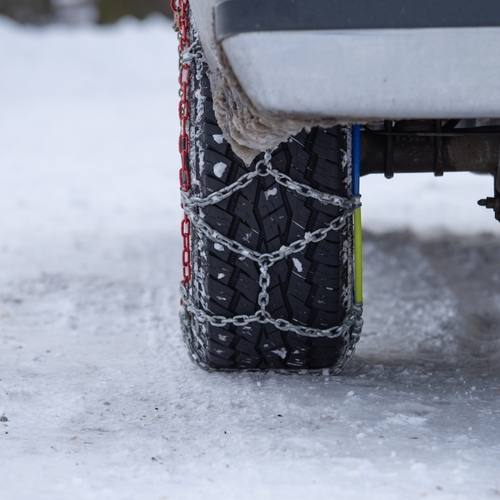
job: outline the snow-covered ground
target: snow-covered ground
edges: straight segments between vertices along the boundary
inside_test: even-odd
[[[470,175],[403,176],[390,181],[375,177],[363,180],[366,239],[366,327],[355,358],[340,377],[323,377],[240,374],[206,374],[189,362],[178,325],[180,260],[177,135],[177,40],[166,21],[157,19],[141,24],[129,20],[113,28],[21,28],[0,19],[0,423],[0,499],[221,499],[321,498],[367,500],[438,499],[491,499],[500,497],[500,226],[489,212],[474,204],[492,191],[491,178]]]

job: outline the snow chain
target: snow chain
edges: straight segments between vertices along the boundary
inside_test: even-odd
[[[181,128],[179,139],[179,150],[181,157],[181,167],[179,173],[180,187],[182,192],[187,192],[190,187],[189,162],[189,137],[187,128],[188,126],[189,112],[188,87],[190,79],[190,60],[184,61],[182,55],[190,50],[190,43],[188,31],[189,26],[188,9],[188,0],[171,0],[170,5],[175,15],[175,29],[177,30],[179,43],[179,70],[180,100],[178,109]],[[182,265],[183,271],[183,284],[188,283],[191,277],[191,261],[190,246],[191,232],[190,221],[186,212],[181,223],[181,232],[183,240]]]
[[[181,227],[184,248],[182,256],[183,270],[183,278],[180,288],[182,300],[181,322],[185,341],[190,348],[190,355],[194,362],[204,369],[211,370],[205,360],[201,358],[195,346],[197,342],[189,320],[194,319],[201,324],[208,323],[215,327],[225,327],[229,325],[240,327],[254,323],[269,324],[280,330],[314,338],[343,338],[345,343],[337,364],[329,373],[338,373],[354,353],[354,347],[359,339],[363,322],[362,317],[362,304],[354,302],[341,325],[325,329],[319,329],[294,324],[282,318],[274,319],[266,309],[270,300],[268,289],[270,282],[269,267],[293,254],[303,251],[308,244],[321,242],[332,231],[338,231],[351,221],[355,209],[361,206],[359,195],[346,198],[320,191],[295,181],[285,174],[274,169],[271,164],[272,152],[266,151],[263,159],[257,162],[253,170],[242,176],[232,184],[205,197],[190,196],[189,155],[189,137],[187,132],[189,113],[188,88],[192,61],[203,56],[198,38],[191,44],[188,31],[189,25],[188,0],[172,0],[171,5],[176,15],[176,27],[179,39],[180,94],[179,113],[181,128],[179,147],[181,158],[180,181],[182,206],[184,210],[184,216]],[[305,234],[303,238],[270,253],[261,253],[246,247],[238,242],[227,237],[205,223],[201,209],[207,206],[217,204],[247,186],[259,176],[273,176],[276,182],[299,195],[312,198],[324,204],[337,206],[341,214],[324,227]],[[257,263],[260,269],[258,307],[257,311],[251,315],[238,315],[231,317],[209,314],[194,303],[189,292],[191,275],[190,243],[192,230],[230,251],[238,254],[240,260],[249,259]],[[322,372],[325,370],[298,370],[310,372]]]

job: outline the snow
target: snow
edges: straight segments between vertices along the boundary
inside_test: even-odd
[[[214,133],[213,138],[218,144],[223,144],[224,138],[225,137],[221,134],[215,134]]]
[[[356,355],[340,377],[281,376],[274,374],[207,374],[189,362],[178,323],[180,258],[177,133],[177,40],[166,21],[155,19],[142,23],[127,21],[111,28],[22,28],[0,19],[0,110],[0,417],[1,497],[7,499],[215,499],[334,498],[368,500],[499,498],[500,492],[500,361],[500,226],[489,211],[474,204],[492,191],[492,179],[468,174],[445,175],[442,180],[426,176],[401,176],[389,181],[379,177],[362,179],[365,228],[365,330]]]
[[[293,263],[296,270],[300,273],[303,271],[303,266],[299,259],[295,258],[292,258]]]
[[[213,168],[214,173],[218,178],[222,178],[222,177],[228,166],[225,163],[221,162],[216,162]]]
[[[276,187],[270,189],[265,191],[264,193],[266,200],[269,200],[269,197],[272,196],[276,196],[278,191]]]

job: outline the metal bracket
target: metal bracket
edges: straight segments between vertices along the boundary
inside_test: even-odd
[[[436,177],[440,177],[444,175],[445,167],[443,157],[443,139],[441,135],[442,131],[442,124],[440,120],[433,120],[434,129],[436,133],[436,135],[434,139],[435,143],[435,153],[434,170],[434,174]]]
[[[494,126],[467,128],[455,128],[458,120],[420,120],[392,121],[386,120],[380,129],[365,126],[361,132],[361,175],[381,173],[390,179],[396,173],[425,172],[433,173],[437,176],[442,176],[444,172],[461,171],[496,174],[500,160],[500,126]]]
[[[385,170],[384,174],[387,179],[393,178],[395,173],[394,164],[394,158],[393,137],[392,133],[393,129],[393,124],[392,120],[384,120],[384,129],[387,134],[386,139],[386,145],[385,166]]]
[[[495,214],[495,218],[500,222],[500,160],[498,165],[496,175],[495,173],[494,193],[494,197],[489,197],[482,199],[478,201],[478,205],[483,206],[488,209],[493,209]]]

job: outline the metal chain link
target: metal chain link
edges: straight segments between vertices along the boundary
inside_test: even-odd
[[[354,210],[361,205],[359,196],[353,196],[349,199],[337,195],[321,192],[291,179],[290,177],[272,168],[271,161],[272,156],[270,152],[266,152],[264,158],[257,163],[254,170],[242,176],[233,183],[205,197],[189,197],[188,193],[181,192],[182,205],[192,222],[194,228],[215,243],[220,243],[231,251],[240,254],[240,259],[248,258],[259,263],[271,265],[295,253],[302,252],[309,243],[317,243],[321,241],[332,231],[337,231],[344,227]],[[271,174],[275,179],[279,177],[281,184],[305,197],[310,197],[318,200],[322,203],[332,205],[342,209],[342,214],[333,220],[326,226],[305,234],[303,239],[296,240],[291,244],[271,253],[261,253],[248,248],[236,241],[226,237],[205,222],[198,209],[219,203],[250,184],[258,176],[266,176]]]
[[[271,265],[289,256],[289,255],[303,251],[309,243],[318,243],[327,237],[328,233],[332,231],[337,231],[344,227],[352,212],[346,211],[336,218],[331,221],[327,226],[318,229],[312,232],[306,232],[304,238],[295,241],[287,246],[283,245],[280,249],[270,253],[261,253],[244,246],[240,243],[225,236],[205,222],[202,216],[199,215],[193,207],[185,208],[186,213],[189,217],[195,230],[201,233],[215,243],[219,243],[231,251],[240,254],[240,260],[249,259],[262,264],[265,263]]]
[[[181,295],[184,306],[188,312],[194,316],[199,323],[208,323],[215,327],[225,327],[229,325],[233,325],[238,327],[247,326],[253,323],[270,324],[282,331],[289,331],[304,336],[314,338],[321,338],[325,337],[329,338],[348,337],[353,326],[354,328],[351,336],[356,343],[361,330],[362,322],[361,316],[362,312],[362,305],[357,303],[353,305],[351,311],[345,317],[341,325],[332,327],[327,329],[318,329],[294,324],[282,318],[274,319],[265,309],[269,300],[269,295],[263,290],[259,296],[259,304],[262,308],[251,315],[237,315],[229,318],[221,315],[212,315],[197,307],[190,298],[186,287],[181,286]],[[261,279],[267,281],[268,278],[261,274]]]
[[[261,308],[252,315],[239,315],[231,318],[209,314],[195,306],[189,296],[186,286],[181,286],[181,293],[184,306],[199,321],[203,323],[207,322],[216,327],[222,327],[232,324],[236,326],[245,326],[254,322],[271,324],[283,331],[291,331],[300,335],[311,337],[325,337],[334,338],[348,335],[351,328],[360,318],[359,308],[355,308],[346,316],[342,325],[326,329],[317,329],[293,324],[284,319],[274,319],[266,310],[270,300],[268,289],[270,282],[269,267],[295,253],[303,251],[308,244],[321,242],[332,231],[337,231],[344,227],[355,209],[360,206],[360,199],[356,196],[349,198],[320,192],[293,180],[288,176],[272,168],[271,162],[272,156],[271,152],[266,152],[263,159],[257,163],[254,170],[242,176],[232,184],[205,197],[189,197],[186,192],[181,193],[184,207],[194,229],[215,243],[219,243],[230,251],[239,254],[241,260],[249,259],[258,263],[260,267],[258,305]],[[304,237],[271,253],[262,253],[251,249],[232,239],[225,236],[208,224],[200,213],[201,208],[218,203],[249,184],[258,176],[269,176],[280,179],[280,184],[303,196],[318,199],[321,203],[337,206],[342,210],[342,214],[335,218],[327,225],[312,232],[305,233]]]
[[[254,178],[258,176],[264,177],[270,175],[281,185],[292,191],[302,196],[314,198],[323,204],[327,204],[354,211],[359,205],[360,196],[354,196],[350,199],[317,190],[309,186],[295,181],[285,174],[272,168],[271,162],[272,156],[272,152],[266,151],[263,159],[256,163],[254,170],[248,173],[243,175],[230,185],[212,193],[204,198],[200,197],[190,196],[185,192],[181,193],[183,205],[187,207],[191,206],[202,207],[218,203],[229,197],[237,191],[242,189],[251,183]]]

